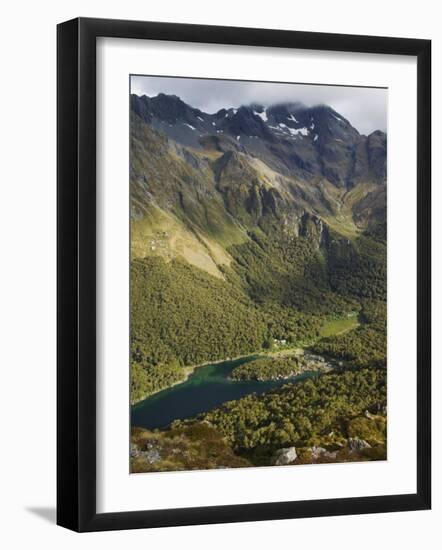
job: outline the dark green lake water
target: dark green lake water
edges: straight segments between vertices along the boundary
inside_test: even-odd
[[[239,381],[229,380],[228,377],[233,368],[257,358],[257,354],[238,359],[196,368],[185,382],[157,393],[131,407],[131,425],[151,429],[164,427],[177,419],[189,418],[217,407],[228,401],[239,399],[251,393],[259,394],[284,385],[317,375],[315,372],[307,372],[290,379],[260,382],[256,381]]]

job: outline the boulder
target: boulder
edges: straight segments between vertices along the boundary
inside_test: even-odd
[[[318,446],[313,446],[310,448],[311,456],[312,460],[316,460],[320,458],[324,458],[333,460],[334,459],[335,459],[337,455],[337,451],[330,452],[326,449],[322,447]]]
[[[325,448],[317,446],[313,446],[310,448],[312,459],[317,459],[322,455],[327,452]]]
[[[136,445],[132,443],[131,442],[130,451],[130,455],[133,459],[134,458],[140,455],[140,451]]]
[[[153,448],[143,452],[143,457],[151,464],[152,464],[161,460],[161,456],[158,450]]]
[[[283,448],[276,451],[273,458],[273,464],[277,466],[290,464],[297,458],[296,447],[290,447],[288,448]]]
[[[366,448],[370,448],[371,446],[369,443],[362,439],[356,438],[351,438],[351,436],[348,440],[348,446],[351,451],[358,451],[362,450]]]

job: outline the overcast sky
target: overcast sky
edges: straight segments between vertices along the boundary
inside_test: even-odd
[[[219,80],[165,77],[131,76],[131,92],[140,95],[155,96],[159,93],[174,94],[190,105],[208,113],[213,113],[222,108],[237,107],[255,102],[267,106],[280,102],[301,102],[307,106],[326,104],[332,107],[350,121],[352,125],[358,129],[360,133],[367,134],[375,130],[381,130],[386,131],[387,119],[387,89],[329,86],[305,84],[288,84]]]

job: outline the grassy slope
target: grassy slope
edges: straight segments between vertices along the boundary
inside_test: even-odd
[[[215,183],[211,164],[213,160],[210,154],[199,154],[191,153],[168,143],[164,137],[133,117],[131,124],[131,248],[133,257],[161,256],[168,259],[181,257],[191,264],[215,276],[222,277],[217,265],[229,264],[231,259],[225,249],[226,246],[242,242],[247,239],[245,232],[225,210],[221,198],[215,188]]]
[[[158,205],[150,205],[145,216],[138,220],[133,220],[131,224],[131,250],[133,258],[157,257],[159,256],[169,261],[175,258],[182,258],[192,265],[218,278],[224,278],[219,266],[230,264],[231,258],[224,248],[215,241],[207,238],[196,231],[188,227],[174,215],[163,210]]]
[[[344,333],[358,327],[359,326],[359,322],[357,314],[351,314],[350,316],[346,316],[342,318],[332,319],[327,320],[324,324],[320,331],[320,337],[323,338]]]
[[[360,326],[353,330],[340,334],[331,335],[318,341],[312,345],[312,349],[316,352],[347,361],[357,367],[386,367],[387,348],[386,329],[386,302],[380,301],[364,300],[360,315],[363,322]]]

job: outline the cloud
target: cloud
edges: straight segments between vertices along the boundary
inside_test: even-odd
[[[212,113],[222,108],[237,107],[256,102],[267,106],[280,102],[301,102],[307,106],[311,106],[319,104],[327,104],[348,119],[361,133],[366,134],[378,129],[386,132],[387,120],[387,90],[374,88],[346,87],[309,84],[294,84],[203,79],[147,76],[131,76],[131,92],[140,95],[154,96],[160,93],[177,95],[188,104],[205,112]]]

